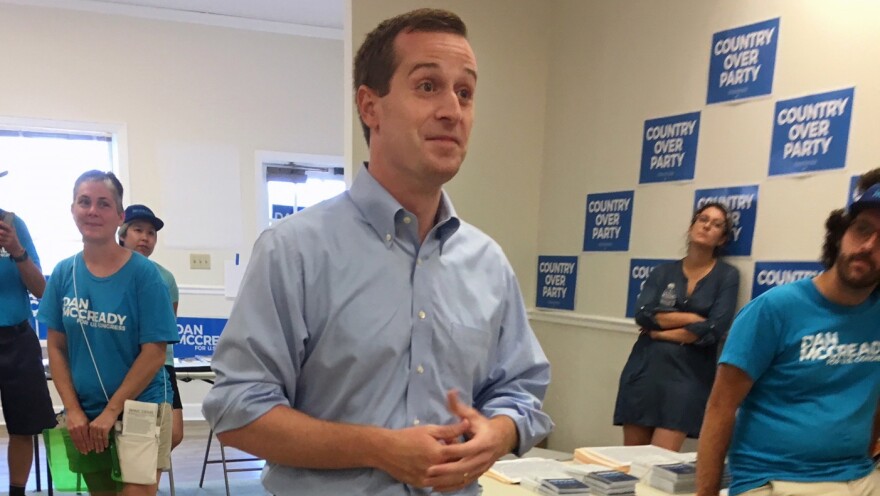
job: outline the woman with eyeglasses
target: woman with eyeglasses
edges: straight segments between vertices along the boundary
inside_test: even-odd
[[[154,264],[145,257],[119,245],[115,234],[123,221],[122,186],[112,172],[88,171],[76,179],[71,213],[83,240],[83,251],[58,263],[51,276],[41,303],[38,317],[48,328],[48,351],[52,378],[64,404],[66,428],[77,451],[107,456],[111,431],[123,410],[125,399],[159,404],[160,441],[156,467],[161,470],[169,465],[172,390],[164,368],[166,344],[178,341],[176,325],[168,292]],[[117,487],[108,470],[83,474],[91,495],[117,495]],[[157,495],[157,485],[124,483],[122,495]]]
[[[739,285],[739,275],[736,268],[719,259],[723,248],[732,236],[732,221],[726,208],[721,203],[705,203],[693,214],[687,236],[687,255],[681,260],[657,266],[649,276],[638,298],[635,320],[641,332],[622,371],[614,416],[614,425],[623,425],[624,445],[642,445],[651,444],[679,452],[686,437],[698,437],[707,400],[714,380],[718,347],[725,337],[734,317]]]

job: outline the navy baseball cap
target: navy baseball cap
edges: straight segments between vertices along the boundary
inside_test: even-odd
[[[138,204],[131,205],[126,208],[124,214],[124,222],[128,223],[139,220],[147,221],[152,224],[157,231],[161,230],[164,226],[164,222],[155,216],[152,210],[144,205]]]
[[[860,212],[867,208],[875,208],[880,209],[880,184],[876,184],[870,187],[851,204],[848,211],[851,217],[855,217]]]

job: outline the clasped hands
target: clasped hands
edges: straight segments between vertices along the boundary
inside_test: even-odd
[[[74,411],[67,411],[66,416],[67,428],[70,434],[72,442],[78,451],[83,454],[87,454],[93,450],[97,453],[101,453],[109,447],[109,440],[110,432],[114,426],[117,416],[106,408],[100,415],[90,422],[82,410]]]
[[[460,402],[457,391],[452,390],[447,393],[448,410],[461,420],[452,425],[425,425],[393,431],[390,445],[386,449],[378,467],[400,481],[416,487],[430,487],[439,492],[449,492],[463,489],[472,483],[493,465],[496,460],[508,452],[516,440],[516,427],[510,417],[500,416],[489,419],[473,408]]]

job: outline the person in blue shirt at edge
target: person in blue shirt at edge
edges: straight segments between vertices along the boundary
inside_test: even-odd
[[[164,227],[164,222],[156,216],[150,208],[144,205],[136,204],[127,206],[124,212],[124,222],[118,231],[119,245],[135,251],[148,258],[153,254],[158,238],[158,231]],[[182,402],[179,391],[174,366],[173,344],[166,347],[165,369],[168,374],[174,395],[172,402],[172,418],[171,451],[181,443],[184,435]],[[179,289],[173,274],[157,262],[153,261],[169,293],[174,314],[177,317],[179,300]]]
[[[42,296],[46,283],[40,268],[38,256],[25,223],[17,215],[0,209],[0,393],[9,441],[7,456],[9,476],[9,496],[23,496],[33,461],[33,436],[55,425],[54,411],[48,389],[42,362],[42,354],[39,340],[28,319],[31,313],[28,291],[38,298]]]
[[[870,455],[880,427],[877,402],[880,395],[880,294],[875,290],[880,282],[880,183],[875,182],[846,210],[835,210],[828,216],[821,261],[827,270],[812,279],[805,279],[772,289],[744,307],[735,320],[720,359],[717,377],[710,397],[699,444],[697,472],[698,496],[717,496],[725,454],[732,479],[730,495],[769,496],[785,495],[864,496],[880,494],[880,474],[874,468]],[[880,179],[877,169],[869,174]]]
[[[529,325],[517,280],[498,243],[458,217],[442,186],[456,174],[464,158],[473,121],[477,66],[462,19],[448,11],[421,9],[384,21],[367,36],[354,62],[355,97],[371,160],[359,171],[350,191],[284,219],[260,235],[212,363],[218,379],[204,401],[203,411],[221,441],[267,460],[262,483],[274,495],[394,495],[448,493],[475,495],[482,491],[476,481],[502,454],[525,452],[548,434],[553,424],[540,407],[550,379],[549,364]]]
[[[739,274],[736,268],[720,259],[725,246],[732,237],[732,220],[726,208],[721,203],[711,202],[701,206],[693,213],[688,231],[687,254],[683,259],[657,266],[650,274],[638,298],[635,319],[642,329],[621,374],[613,422],[623,426],[624,445],[654,445],[679,452],[686,437],[698,437],[703,419],[703,415],[715,374],[718,347],[728,330],[735,314],[739,284]]]
[[[108,449],[110,432],[123,409],[125,400],[132,399],[159,404],[160,438],[157,469],[169,467],[171,419],[170,406],[172,391],[163,367],[166,344],[178,342],[178,334],[168,292],[154,264],[138,253],[123,248],[116,242],[116,231],[123,221],[122,186],[111,172],[87,171],[76,180],[71,213],[83,240],[83,251],[58,263],[50,278],[37,317],[48,329],[48,349],[51,374],[65,408],[65,423],[75,448],[82,453],[111,454]],[[108,468],[106,472],[82,474],[92,495],[114,495],[117,487]],[[124,483],[122,495],[156,495],[158,484],[146,485]]]

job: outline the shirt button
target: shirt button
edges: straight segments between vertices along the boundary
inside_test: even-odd
[[[417,265],[421,265],[423,261],[422,260],[421,258],[417,258]]]
[[[419,319],[424,320],[426,317],[426,313],[423,311],[419,311],[418,315]]]
[[[408,216],[406,216],[403,218],[403,222],[406,224],[410,224],[412,219]]]
[[[391,241],[392,237],[391,234],[386,234],[385,239],[387,241]]]
[[[420,421],[417,417],[413,422],[414,425],[419,425],[420,423]]]
[[[418,374],[422,374],[424,373],[424,369],[422,365],[419,365],[416,370]]]

